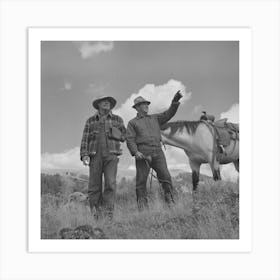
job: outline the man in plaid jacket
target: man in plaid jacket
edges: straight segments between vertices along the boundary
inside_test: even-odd
[[[80,158],[84,165],[89,166],[89,179],[88,196],[91,210],[95,209],[95,217],[99,218],[103,213],[112,219],[114,205],[116,186],[117,167],[119,159],[118,156],[122,154],[120,143],[125,141],[126,130],[123,121],[121,117],[113,114],[111,110],[116,106],[116,100],[110,96],[104,96],[93,101],[93,107],[97,109],[97,113],[88,119],[86,122],[83,132],[80,151]],[[105,183],[104,190],[102,193],[102,176],[104,173]]]

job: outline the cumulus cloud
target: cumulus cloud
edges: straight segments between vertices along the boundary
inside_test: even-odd
[[[235,123],[239,123],[239,104],[237,103],[235,104],[233,104],[228,111],[221,113],[221,118],[227,118],[228,120],[229,121]]]
[[[136,93],[131,94],[129,98],[118,108],[114,112],[119,115],[122,116],[126,124],[130,119],[135,117],[136,113],[135,109],[132,108],[133,102],[136,97],[141,96],[151,102],[150,107],[150,113],[157,113],[161,112],[169,107],[172,99],[175,93],[179,90],[185,95],[181,100],[181,104],[183,103],[191,97],[191,92],[186,93],[186,88],[182,82],[171,79],[165,84],[157,86],[153,84],[147,84],[143,87]]]
[[[90,58],[102,52],[108,52],[114,49],[114,43],[110,41],[104,41],[102,42],[86,42],[78,43],[76,44],[80,53],[82,58],[85,59]]]
[[[80,150],[79,146],[74,148],[60,153],[46,153],[42,154],[41,159],[41,168],[44,169],[83,169],[83,165],[81,164],[80,157]]]

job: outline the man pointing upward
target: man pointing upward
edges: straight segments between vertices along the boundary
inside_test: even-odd
[[[146,184],[150,168],[151,166],[156,172],[158,178],[162,185],[164,192],[165,202],[168,204],[173,201],[172,196],[173,189],[170,174],[167,167],[165,156],[161,148],[161,140],[160,125],[161,125],[169,121],[175,114],[180,104],[179,100],[183,97],[179,90],[175,95],[168,110],[162,112],[164,113],[148,115],[150,101],[146,100],[140,96],[135,99],[133,107],[137,112],[137,116],[133,119],[129,121],[127,129],[127,146],[132,156],[134,156],[136,161],[136,192],[138,208],[141,210],[148,205]],[[149,165],[145,159],[148,156],[151,159]]]

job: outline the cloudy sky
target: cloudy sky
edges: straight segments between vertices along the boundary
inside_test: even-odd
[[[173,120],[197,120],[203,110],[215,115],[217,119],[226,116],[235,122],[239,122],[239,49],[238,42],[208,42],[204,41],[194,42],[153,42],[149,41],[135,42],[64,42],[46,41],[41,43],[41,106],[42,110],[41,123],[41,135],[42,169],[83,169],[82,165],[79,159],[79,148],[85,121],[95,112],[91,104],[93,99],[102,95],[111,95],[115,97],[117,102],[114,112],[122,116],[126,124],[135,114],[135,110],[131,108],[134,98],[140,94],[151,101],[150,113],[160,112],[168,108],[174,94],[180,89],[184,92],[184,98],[182,104]],[[176,169],[190,170],[184,153],[180,149],[168,147],[166,153],[169,168]],[[126,145],[123,145],[124,155],[120,158],[119,170],[134,170],[134,161],[128,153]],[[208,168],[202,168],[202,172],[207,173]],[[230,172],[228,167],[223,172]]]

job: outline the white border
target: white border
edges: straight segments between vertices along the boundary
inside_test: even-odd
[[[252,82],[251,63],[252,52],[251,45],[251,30],[247,28],[29,28],[28,33],[28,57],[29,71],[28,81],[29,129],[29,168],[28,172],[29,182],[29,225],[28,246],[29,252],[250,252],[252,243],[251,232],[252,169],[252,149],[248,149],[252,142],[252,91],[251,86]],[[240,222],[240,240],[40,240],[40,187],[40,146],[41,118],[40,111],[41,107],[40,100],[41,85],[40,81],[41,69],[41,60],[40,53],[41,41],[97,41],[95,40],[134,41],[169,41],[239,41],[240,67],[240,120],[241,140],[240,151],[241,155],[240,170]]]

